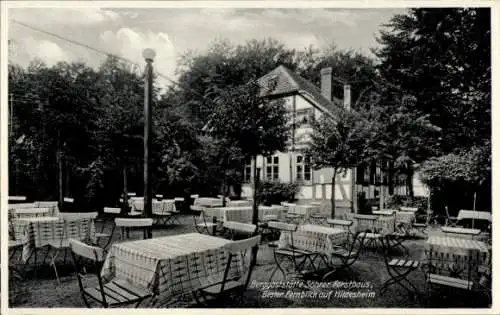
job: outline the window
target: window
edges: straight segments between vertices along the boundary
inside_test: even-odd
[[[251,174],[252,172],[251,161],[246,161],[245,164],[243,173],[244,177],[243,180],[245,183],[250,183],[251,181]]]
[[[278,180],[279,178],[279,157],[277,156],[268,156],[266,162],[266,179],[269,180]]]
[[[311,173],[312,171],[311,166],[311,162],[310,157],[305,157],[300,155],[296,157],[296,178],[297,180],[301,180],[310,181],[311,179]]]
[[[310,125],[312,117],[313,117],[313,108],[305,108],[303,109],[297,109],[296,112],[296,117],[295,119],[297,126],[308,125]]]

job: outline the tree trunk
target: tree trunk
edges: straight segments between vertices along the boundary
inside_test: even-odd
[[[122,214],[126,214],[128,211],[128,199],[127,180],[127,166],[125,162],[123,165],[122,174],[123,172],[123,197],[122,210]]]
[[[331,190],[331,218],[334,219],[335,219],[336,202],[335,201],[335,186],[336,180],[337,170],[338,169],[334,168],[334,172],[332,177]]]
[[[225,207],[226,207],[226,176],[225,170],[223,174],[222,189],[222,206]]]
[[[58,174],[58,183],[59,203],[59,209],[63,210],[64,212],[64,208],[63,183],[63,173],[62,156],[61,135],[60,129],[58,132],[57,143],[57,154]]]
[[[64,163],[65,179],[64,177],[65,183],[64,187],[65,189],[65,195],[69,197],[71,197],[72,196],[70,191],[70,172],[67,161],[64,161]]]
[[[257,193],[258,185],[257,166],[256,164],[257,156],[253,156],[252,158],[254,167],[253,170],[253,181],[254,185],[253,190],[253,207],[252,224],[257,225],[258,221],[258,206]],[[252,268],[256,265],[257,257],[257,253],[258,247],[256,246],[252,248],[252,253],[250,265],[250,268]],[[255,236],[257,233],[257,231],[255,231]]]
[[[409,167],[406,180],[407,189],[408,197],[409,195],[412,199],[414,197],[413,184],[413,174],[414,174],[412,165],[411,167],[410,165]]]

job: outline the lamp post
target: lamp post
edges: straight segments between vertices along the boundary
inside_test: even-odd
[[[148,48],[143,51],[142,54],[146,62],[145,77],[145,88],[144,111],[144,210],[146,217],[151,218],[152,216],[152,191],[150,183],[151,178],[150,159],[151,136],[152,130],[152,119],[151,108],[152,92],[153,70],[152,64],[156,54],[153,49]],[[151,228],[148,228],[147,233],[147,238],[152,238],[152,232]]]

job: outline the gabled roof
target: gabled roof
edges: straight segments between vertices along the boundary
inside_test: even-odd
[[[258,83],[261,87],[261,96],[275,97],[286,96],[295,94],[299,94],[321,108],[324,108],[334,114],[340,110],[342,110],[342,102],[340,99],[334,98],[332,102],[323,96],[320,89],[312,83],[282,65],[280,65],[269,73],[258,79]]]

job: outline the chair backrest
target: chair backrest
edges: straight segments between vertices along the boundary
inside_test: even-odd
[[[91,246],[84,243],[78,240],[74,239],[69,239],[69,246],[73,253],[77,255],[96,262],[103,262],[105,259],[105,254],[104,249],[95,246]]]
[[[119,214],[121,213],[121,209],[116,207],[104,207],[103,210],[104,213],[113,214]]]
[[[415,211],[415,212],[419,209],[416,207],[405,207],[401,206],[400,209],[402,211],[412,211],[410,212]]]
[[[246,239],[237,241],[234,241],[225,245],[225,247],[229,252],[229,253],[234,255],[253,247],[259,244],[261,239],[260,235]]]
[[[226,221],[223,223],[223,227],[234,231],[247,233],[249,234],[253,234],[256,230],[257,226],[252,224],[243,223],[234,221]]]
[[[224,290],[225,285],[228,279],[229,271],[231,267],[232,259],[236,256],[242,253],[251,248],[256,248],[258,251],[258,245],[261,240],[261,236],[259,235],[254,237],[238,241],[234,241],[225,245],[225,248],[228,250],[229,254],[220,289],[221,294]],[[252,266],[250,265],[247,270],[244,284],[245,288],[248,286],[251,277],[252,271]]]
[[[27,199],[26,196],[9,196],[8,199],[8,201],[25,201]]]
[[[268,222],[268,227],[272,229],[280,230],[289,232],[293,232],[297,230],[297,225],[295,224],[286,223],[277,221],[270,221],[272,222]]]
[[[98,247],[88,245],[80,241],[73,239],[69,239],[69,246],[71,250],[71,254],[73,265],[77,278],[80,290],[83,294],[84,290],[84,287],[82,279],[87,277],[85,276],[86,270],[84,261],[90,262],[94,265],[95,269],[95,275],[97,276],[102,302],[106,307],[108,304],[104,290],[104,288],[100,270],[104,262],[105,258],[105,253],[103,249]]]
[[[357,233],[352,239],[351,243],[350,243],[348,248],[350,260],[348,263],[350,264],[354,263],[357,259],[365,243],[365,241],[366,233]]]
[[[148,227],[152,226],[153,223],[153,219],[149,218],[115,218],[115,223],[117,227]]]
[[[16,204],[8,204],[8,208],[11,209],[29,208],[33,208],[37,207],[37,204],[35,203],[18,203]]]

